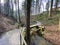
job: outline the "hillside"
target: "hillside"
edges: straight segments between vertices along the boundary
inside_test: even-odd
[[[15,25],[16,21],[10,17],[6,17],[6,16],[0,14],[0,35],[4,32],[14,29],[15,29]]]
[[[58,11],[56,15],[54,11],[52,15],[52,16],[49,20],[48,17],[48,13],[46,12],[40,13],[42,14],[35,15],[31,15],[30,17],[30,21],[33,25],[34,23],[34,21],[39,21],[43,23],[41,24],[48,25],[57,25],[59,22],[60,15],[60,11]],[[22,16],[21,19],[25,24],[26,20],[25,22],[25,16]]]
[[[49,20],[48,15],[49,15],[48,12],[44,12],[40,14],[36,15],[31,15],[31,21],[39,21],[43,23],[45,25],[58,25],[59,24],[60,12],[60,11],[57,11],[56,15],[54,11],[52,12],[52,16]]]
[[[49,20],[48,17],[48,13],[45,12],[37,16],[36,20],[40,21],[45,25],[57,25],[59,22],[60,15],[60,11],[58,11],[56,15],[53,11],[52,13],[53,13],[51,18]]]

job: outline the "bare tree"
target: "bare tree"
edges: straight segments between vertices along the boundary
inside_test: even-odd
[[[53,16],[52,15],[52,13],[53,9],[52,11],[53,4],[53,0],[51,0],[50,7],[49,13],[49,17]]]
[[[55,9],[56,13],[55,14],[57,13],[58,1],[59,0],[56,0],[55,3]]]
[[[5,2],[3,7],[4,7],[3,15],[4,14],[7,16],[9,15],[9,8],[10,10],[9,0],[4,0],[4,2]],[[2,8],[2,10],[3,10],[3,9]],[[4,13],[4,12],[5,12],[6,13]]]
[[[40,15],[41,4],[42,6],[42,0],[39,0],[38,9]]]
[[[18,17],[17,14],[18,16],[17,11],[17,2],[19,1],[15,0],[14,0],[16,12],[15,14],[17,23],[18,22],[18,18],[17,20]]]
[[[18,1],[18,10],[19,22],[19,26],[21,23],[20,12],[19,4],[19,0]]]
[[[13,0],[11,0],[11,6],[12,8],[11,17],[13,17],[13,7],[14,9],[13,4]]]
[[[1,12],[1,0],[0,1],[0,14]]]
[[[38,8],[39,0],[36,0],[36,13],[38,13]]]
[[[35,13],[35,0],[32,0],[31,7],[31,14],[34,13]]]
[[[48,2],[46,4],[46,9],[48,13],[49,10],[49,5],[50,1],[48,0]]]

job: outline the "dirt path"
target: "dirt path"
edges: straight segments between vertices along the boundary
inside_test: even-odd
[[[60,32],[58,30],[58,25],[53,25],[51,26],[45,26],[46,30],[44,33],[44,38],[53,43],[56,45],[60,45]]]

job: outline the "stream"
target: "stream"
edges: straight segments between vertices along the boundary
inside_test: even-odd
[[[20,45],[20,30],[17,29],[4,33],[0,39],[0,45]],[[51,43],[47,41],[43,38],[37,35],[36,36],[32,36],[32,44],[30,45],[53,45]]]

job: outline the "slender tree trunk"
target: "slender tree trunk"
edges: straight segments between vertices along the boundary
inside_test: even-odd
[[[20,13],[19,4],[19,0],[18,1],[18,11],[19,21],[19,25],[21,22]]]
[[[16,20],[18,23],[17,17],[18,19],[17,14],[17,0],[14,0],[16,12],[15,14],[16,16]]]
[[[26,27],[27,39],[27,44],[30,45],[30,14],[31,4],[31,0],[27,0],[27,10],[26,21]]]
[[[0,14],[1,12],[1,0],[0,1]]]
[[[36,12],[38,15],[38,8],[39,0],[36,0]]]
[[[7,8],[8,12],[8,17],[10,13],[9,14],[10,8],[10,4],[9,0],[7,1],[7,5],[8,9]]]
[[[13,0],[11,0],[12,12],[11,17],[13,17]]]
[[[53,4],[53,0],[51,0],[50,8],[49,13],[49,19],[52,15],[52,14],[53,8],[52,10]]]
[[[57,13],[58,1],[59,0],[56,0],[55,3],[55,15]]]
[[[39,9],[38,10],[40,15],[41,4],[42,4],[42,0],[40,0],[38,6]]]
[[[18,24],[19,22],[18,29],[21,25],[21,21],[20,14],[19,4],[19,0],[18,1]]]
[[[10,0],[9,1],[9,17],[10,15]]]

